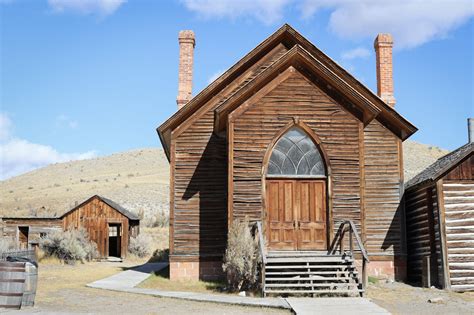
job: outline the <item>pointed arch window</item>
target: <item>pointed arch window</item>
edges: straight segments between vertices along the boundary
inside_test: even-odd
[[[326,175],[325,165],[317,146],[304,130],[298,127],[292,127],[278,140],[273,149],[269,162],[267,176],[272,177],[282,176],[289,177],[320,177]]]

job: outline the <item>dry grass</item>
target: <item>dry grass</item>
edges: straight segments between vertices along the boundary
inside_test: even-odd
[[[122,271],[123,265],[110,263],[98,262],[94,262],[72,265],[63,264],[57,261],[47,259],[41,262],[39,266],[39,278],[37,292],[36,303],[48,303],[53,302],[57,303],[58,293],[66,289],[88,290],[85,286],[86,284],[112,275]]]
[[[154,248],[150,249],[153,251],[158,250],[165,249],[169,247],[169,228],[167,227],[158,227],[152,228],[146,227],[140,228],[140,233],[142,233],[151,236],[153,243]]]
[[[167,291],[185,291],[189,292],[210,293],[224,293],[223,291],[225,284],[222,282],[193,281],[188,280],[186,281],[171,281],[169,278],[169,267],[168,267],[152,275],[138,286],[142,288],[150,288]]]
[[[0,182],[0,216],[26,216],[30,215],[47,216],[52,216],[64,213],[78,202],[82,201],[95,194],[105,195],[133,212],[143,211],[148,219],[160,211],[168,212],[169,188],[169,164],[162,149],[140,149],[111,155],[94,159],[55,164]]]

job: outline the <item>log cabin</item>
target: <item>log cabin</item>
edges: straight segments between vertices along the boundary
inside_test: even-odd
[[[439,159],[408,182],[405,195],[406,207],[407,240],[408,254],[408,281],[429,287],[436,286],[457,291],[474,291],[474,145],[474,128],[471,128],[469,143]],[[470,126],[474,125],[474,120],[470,119]]]
[[[195,46],[195,34],[188,30],[179,32],[178,111],[156,129],[170,164],[170,279],[214,279],[222,276],[222,259],[225,251],[228,227],[234,220],[247,218],[261,228],[265,256],[269,269],[278,267],[277,262],[318,262],[327,258],[336,239],[349,229],[353,240],[356,260],[370,261],[367,273],[403,280],[406,272],[406,252],[404,235],[402,142],[418,129],[396,112],[392,75],[392,36],[380,33],[375,40],[377,84],[377,95],[370,90],[286,23],[198,94],[192,98],[193,53]],[[311,269],[307,274],[319,275]]]
[[[3,221],[3,236],[12,238],[16,241],[18,249],[29,249],[38,246],[40,238],[54,231],[65,231],[69,229],[77,229],[82,228],[86,230],[91,241],[96,242],[100,258],[116,257],[123,258],[126,256],[130,237],[134,237],[138,235],[139,231],[139,220],[138,216],[113,201],[109,199],[98,195],[95,195],[77,205],[59,217],[42,218],[34,217],[5,217],[0,219]]]

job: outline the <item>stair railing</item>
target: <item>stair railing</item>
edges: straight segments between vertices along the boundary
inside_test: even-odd
[[[353,237],[355,237],[356,242],[362,255],[362,288],[365,294],[368,279],[367,278],[366,264],[369,263],[369,260],[367,252],[362,242],[354,223],[350,220],[346,220],[341,223],[333,240],[328,250],[328,254],[336,254],[338,251],[341,255],[344,254],[344,237],[347,231],[349,234],[349,252],[352,257],[354,252],[353,243]]]
[[[252,233],[254,237],[258,240],[258,248],[260,256],[261,269],[261,282],[262,280],[261,286],[263,295],[265,296],[265,288],[264,290],[265,282],[265,270],[266,260],[265,243],[263,234],[263,230],[261,221],[257,221],[253,224],[252,229]]]

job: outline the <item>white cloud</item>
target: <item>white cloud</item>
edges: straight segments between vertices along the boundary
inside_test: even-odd
[[[221,76],[224,72],[223,70],[218,70],[218,71],[214,73],[214,74],[210,76],[207,82],[208,85],[215,81],[217,78]]]
[[[292,0],[220,0],[182,0],[182,2],[188,10],[198,13],[201,17],[208,18],[228,18],[235,19],[239,17],[249,17],[254,18],[268,25],[282,20],[285,6],[291,2]]]
[[[341,38],[354,39],[368,38],[374,39],[377,33],[389,32],[394,35],[396,49],[410,48],[418,46],[435,39],[442,38],[474,16],[474,5],[472,0],[336,0],[238,0],[180,0],[187,9],[205,18],[232,18],[245,17],[257,19],[263,23],[269,25],[282,21],[286,12],[299,11],[302,18],[310,19],[319,11],[324,10],[330,12],[329,23],[329,29]]]
[[[62,13],[65,12],[73,12],[86,15],[91,14],[97,14],[102,16],[106,16],[114,13],[120,6],[126,2],[126,0],[48,0],[48,5],[52,8],[54,12]]]
[[[0,112],[0,179],[6,179],[50,164],[75,160],[79,160],[92,158],[96,156],[96,151],[90,151],[79,153],[63,153],[58,151],[51,146],[33,143],[26,140],[13,137],[12,133],[13,125],[11,121],[6,114]]]
[[[331,9],[329,25],[330,30],[343,38],[375,38],[377,33],[388,32],[394,34],[395,48],[399,49],[416,47],[432,40],[445,37],[448,33],[469,20],[474,14],[474,6],[471,0],[457,0],[453,1],[441,0],[387,0],[383,1],[375,0],[361,0],[357,1],[347,0],[305,0],[301,7],[303,16],[307,18],[312,16],[321,9]]]
[[[371,53],[370,52],[367,48],[359,47],[343,52],[341,55],[341,58],[347,60],[351,60],[359,58],[367,58],[369,57]]]
[[[20,139],[12,139],[7,142],[0,145],[1,164],[0,171],[0,179],[4,179],[24,173],[50,164],[75,160],[89,159],[95,157],[96,153],[94,151],[90,151],[82,153],[61,153],[50,146],[32,143],[26,140]]]

